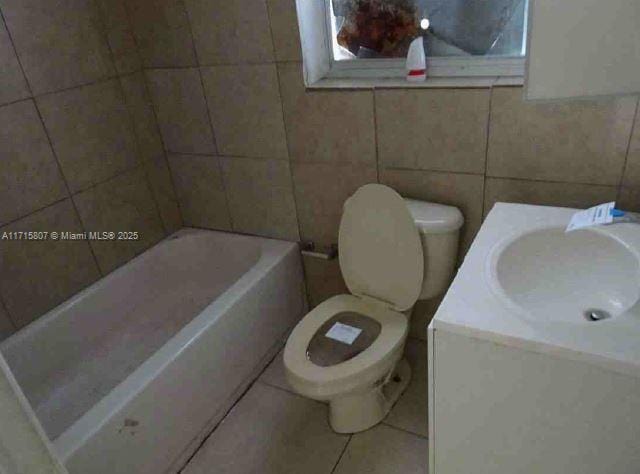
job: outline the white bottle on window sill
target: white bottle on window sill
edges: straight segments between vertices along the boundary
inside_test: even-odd
[[[407,76],[407,82],[424,82],[426,79],[426,57],[424,47],[423,37],[421,36],[412,41],[409,48],[406,64]]]

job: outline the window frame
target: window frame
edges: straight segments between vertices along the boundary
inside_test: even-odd
[[[498,56],[494,57],[478,56],[453,56],[449,57],[427,57],[427,78],[438,78],[438,84],[442,85],[444,80],[451,79],[452,83],[459,84],[461,80],[470,79],[471,85],[476,79],[484,83],[488,79],[508,78],[511,82],[520,83],[524,80],[526,65],[526,56]],[[371,59],[335,60],[333,54],[333,32],[330,0],[320,0],[324,6],[325,54],[329,60],[328,69],[324,78],[318,82],[328,81],[335,84],[335,80],[348,81],[366,80],[368,82],[389,79],[396,80],[405,78],[405,60],[401,58],[385,59]],[[523,40],[527,42],[529,8],[525,8],[525,28],[523,32]],[[423,87],[429,87],[428,80]]]

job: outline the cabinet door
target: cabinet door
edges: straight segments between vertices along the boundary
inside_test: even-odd
[[[549,99],[617,94],[631,94],[640,92],[640,0],[530,0],[528,56],[525,94],[527,99]]]

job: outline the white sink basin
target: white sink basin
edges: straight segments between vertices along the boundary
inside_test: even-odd
[[[563,208],[497,203],[487,216],[430,325],[432,331],[442,330],[491,341],[502,345],[584,361],[606,369],[640,378],[640,225],[628,223],[617,224],[565,234],[564,230],[576,210]],[[589,320],[588,314],[605,315],[603,319]]]
[[[615,237],[601,230],[583,230],[565,233],[563,227],[549,227],[527,231],[503,240],[494,247],[488,259],[489,283],[496,295],[525,317],[541,321],[559,321],[586,324],[614,319],[630,310],[640,299],[640,262],[635,252]]]

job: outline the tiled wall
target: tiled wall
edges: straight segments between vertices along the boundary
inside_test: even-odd
[[[493,203],[500,200],[582,207],[618,197],[621,206],[640,211],[640,120],[633,131],[638,102],[636,97],[541,104],[524,104],[519,88],[306,91],[302,83],[300,48],[293,0],[121,0],[102,0],[98,11],[90,1],[0,0],[0,5],[13,41],[2,30],[0,56],[3,66],[0,107],[1,134],[11,134],[12,143],[0,136],[11,166],[2,162],[0,197],[11,205],[0,208],[0,225],[28,227],[39,221],[72,227],[102,226],[115,227],[135,220],[155,239],[180,223],[152,114],[145,102],[145,84],[150,92],[185,224],[297,240],[312,240],[322,246],[336,241],[342,201],[361,185],[370,182],[387,183],[406,196],[459,206],[466,218],[462,249],[467,247]],[[12,258],[15,276],[0,275],[4,304],[12,319],[19,326],[131,256],[140,248],[125,250],[108,245],[71,244],[24,246]],[[304,260],[311,304],[345,290],[336,261]],[[67,278],[34,279],[42,272]],[[15,57],[14,44],[29,86]],[[49,24],[65,24],[64,30],[51,28]],[[106,117],[98,126],[91,118]],[[112,204],[136,201],[136,206]],[[161,218],[150,211],[155,205]]]
[[[494,202],[506,201],[582,207],[618,198],[622,207],[640,210],[640,120],[631,139],[638,101],[636,97],[539,104],[523,103],[520,88],[304,91],[294,0],[247,0],[232,2],[221,0],[136,0],[157,14],[155,27],[145,23],[139,34],[148,37],[145,64],[186,224],[327,244],[336,242],[342,202],[362,184],[382,181],[407,196],[459,206],[466,218],[462,247],[466,249]],[[305,268],[312,305],[344,289],[337,263],[306,259]]]
[[[142,65],[123,0],[0,0],[0,209],[0,232],[43,230],[62,232],[137,230],[142,240],[134,242],[40,241],[0,241],[0,339],[32,321],[56,305],[128,260],[182,225],[181,217],[160,135],[145,83]]]

